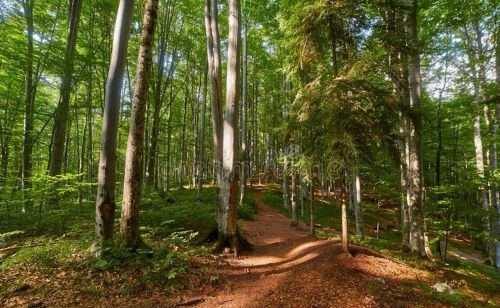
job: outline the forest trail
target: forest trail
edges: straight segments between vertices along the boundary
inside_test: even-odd
[[[441,306],[418,295],[419,289],[414,286],[416,282],[429,284],[426,273],[392,261],[378,254],[361,247],[352,247],[354,258],[346,258],[342,253],[339,241],[327,240],[312,240],[308,235],[308,228],[305,224],[295,228],[290,228],[290,220],[269,207],[262,200],[262,191],[254,190],[258,211],[254,220],[245,222],[242,227],[243,233],[255,247],[252,251],[238,258],[227,255],[222,258],[217,266],[209,270],[211,285],[201,290],[180,295],[177,303],[187,302],[191,299],[203,300],[196,307],[378,307],[398,305],[403,306],[428,305]]]

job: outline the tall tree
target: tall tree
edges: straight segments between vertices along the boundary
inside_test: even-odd
[[[241,176],[240,185],[240,204],[243,203],[247,179],[249,172],[248,150],[247,129],[247,115],[248,111],[247,92],[248,54],[247,50],[248,48],[248,22],[246,21],[243,28],[242,41],[243,39],[243,53],[242,58],[243,62],[242,69],[242,87],[241,100],[242,104],[241,127],[241,156],[242,160],[240,164],[240,178]]]
[[[152,60],[153,40],[159,0],[148,0],[145,4],[140,46],[137,63],[136,77],[130,122],[129,132],[126,155],[122,210],[120,224],[120,241],[123,246],[136,249],[141,242],[139,231],[140,202],[143,167],[144,147],[145,114],[146,110],[148,90],[149,70]]]
[[[34,85],[33,74],[33,37],[34,33],[33,16],[33,4],[32,0],[23,0],[23,5],[24,15],[27,26],[27,41],[26,62],[25,85],[25,92],[24,103],[25,107],[24,130],[23,150],[22,169],[22,183],[23,189],[30,189],[32,185],[31,181],[32,171],[33,136],[34,116],[34,109],[35,93],[36,89]]]
[[[156,76],[154,85],[153,106],[153,121],[151,131],[151,137],[149,151],[148,150],[147,181],[148,185],[156,190],[158,189],[157,177],[158,177],[156,170],[157,152],[160,128],[160,114],[164,98],[165,87],[168,87],[175,65],[175,61],[167,61],[168,59],[167,49],[173,22],[174,20],[177,1],[167,1],[159,14],[160,16],[158,26],[157,66]],[[167,79],[165,82],[164,76],[167,63],[170,63]],[[173,53],[176,52],[174,47]],[[173,59],[176,58],[172,55]]]
[[[80,16],[82,5],[82,0],[69,0],[69,20],[63,71],[62,81],[60,89],[60,100],[55,114],[50,158],[49,167],[49,175],[52,176],[61,175],[63,160],[64,148],[66,137],[69,111],[70,97],[72,86],[75,52]]]
[[[218,190],[218,204],[217,211],[218,233],[217,249],[219,250],[227,246],[231,247],[235,255],[238,255],[243,242],[238,230],[237,223],[238,182],[239,178],[238,161],[239,142],[238,138],[239,132],[238,126],[239,114],[240,76],[240,51],[241,47],[240,26],[240,19],[241,13],[239,0],[229,0],[229,23],[226,95],[226,106],[224,118],[222,114],[220,55],[218,24],[217,15],[217,0],[207,1],[205,7],[205,19],[207,38],[207,49],[211,87],[212,118],[214,129],[214,141]]]
[[[241,33],[240,34],[241,20],[240,0],[229,0],[229,26],[228,43],[226,95],[226,107],[224,119],[223,134],[223,151],[222,182],[219,188],[222,195],[221,198],[223,202],[219,206],[218,212],[219,228],[218,246],[221,247],[227,244],[233,249],[235,255],[238,255],[240,247],[239,235],[237,225],[237,201],[238,193],[239,169],[237,165],[239,157],[239,124],[240,71]]]
[[[127,51],[130,27],[132,20],[134,0],[120,0],[115,25],[112,51],[111,58],[106,85],[106,92],[104,106],[103,122],[101,136],[101,147],[98,174],[98,182],[96,202],[96,241],[93,246],[93,251],[99,256],[102,252],[103,244],[113,238],[116,202],[115,198],[116,188],[117,148],[117,140],[118,124],[120,112],[120,100],[127,55]]]
[[[417,18],[418,14],[418,5],[417,0],[409,0],[407,3],[406,27],[408,50],[408,70],[410,101],[410,120],[408,124],[409,130],[409,142],[408,146],[409,150],[409,203],[408,203],[410,222],[410,247],[412,251],[424,256],[431,253],[426,250],[425,235],[423,216],[423,191],[424,189],[422,165],[422,143],[421,139],[422,129],[422,123],[420,111],[421,105],[421,85],[420,60],[418,38]]]

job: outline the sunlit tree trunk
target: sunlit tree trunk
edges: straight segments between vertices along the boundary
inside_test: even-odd
[[[143,168],[145,117],[147,102],[149,74],[149,70],[152,60],[153,40],[159,0],[148,0],[145,4],[140,45],[138,57],[134,93],[131,110],[131,114],[129,131],[126,154],[124,183],[122,207],[120,225],[120,241],[123,246],[130,248],[137,248],[141,241],[139,230],[140,203]]]
[[[298,226],[297,209],[297,173],[294,166],[294,161],[292,157],[291,166],[291,213],[292,215],[291,226],[294,227]]]
[[[419,53],[417,21],[418,7],[417,0],[410,0],[408,3],[408,10],[406,18],[406,26],[408,49],[408,70],[410,97],[410,108],[411,112],[409,120],[409,197],[410,238],[410,247],[412,251],[418,253],[422,256],[429,255],[431,250],[427,251],[426,246],[423,216],[423,181],[421,147],[422,122],[420,113],[421,101],[420,55]]]
[[[239,174],[235,164],[238,158],[239,143],[238,138],[239,132],[238,128],[239,108],[239,89],[240,35],[240,4],[238,0],[229,0],[229,27],[227,73],[226,96],[226,110],[223,123],[222,110],[222,104],[221,69],[218,24],[217,18],[218,12],[216,0],[206,0],[205,11],[205,21],[207,36],[207,51],[209,62],[211,86],[211,93],[212,115],[214,129],[215,163],[215,171],[219,190],[218,197],[217,219],[218,223],[218,234],[217,250],[223,249],[228,244],[233,250],[234,254],[238,255],[241,243],[236,221],[236,212]]]
[[[226,96],[226,107],[224,119],[223,134],[223,164],[222,179],[220,187],[221,198],[222,202],[219,206],[218,216],[219,224],[219,233],[218,246],[221,247],[228,243],[233,250],[236,256],[240,252],[237,223],[237,212],[236,214],[238,191],[239,171],[236,165],[237,164],[239,149],[239,131],[238,127],[239,113],[240,77],[239,71],[240,65],[241,38],[240,36],[240,19],[241,13],[239,0],[229,0],[229,23],[228,46]]]
[[[111,239],[113,235],[114,220],[116,203],[115,197],[116,189],[117,145],[117,134],[119,121],[120,101],[123,78],[126,62],[129,34],[134,4],[134,0],[121,0],[118,10],[114,32],[113,47],[106,85],[106,93],[101,138],[101,148],[98,173],[98,184],[96,202],[96,235],[97,239],[93,249],[96,254],[100,255],[102,251],[102,245],[106,241]]]
[[[60,100],[56,112],[54,120],[52,148],[51,149],[51,160],[49,164],[49,176],[55,176],[60,175],[63,161],[64,143],[66,136],[69,112],[70,98],[73,76],[75,52],[82,5],[82,0],[72,0],[68,2],[70,6],[69,27],[67,37],[65,54],[64,59],[64,69],[60,91]]]
[[[242,95],[241,99],[242,103],[241,142],[241,154],[242,160],[239,164],[240,168],[240,204],[243,203],[246,185],[247,177],[249,174],[250,169],[249,168],[247,142],[248,144],[247,135],[247,113],[248,109],[247,96],[247,56],[247,39],[248,23],[245,23],[243,30],[243,56],[242,79]]]
[[[361,200],[361,184],[360,180],[359,171],[355,170],[353,174],[353,196],[355,215],[356,232],[359,237],[364,238],[364,225],[363,212]]]

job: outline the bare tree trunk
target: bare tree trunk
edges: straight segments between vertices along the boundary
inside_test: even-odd
[[[202,195],[201,194],[202,188],[204,180],[204,170],[206,169],[205,160],[205,150],[206,128],[206,107],[207,99],[208,67],[208,62],[204,73],[203,90],[203,96],[200,114],[200,141],[198,159],[198,184],[197,182],[198,188],[198,196]]]
[[[223,137],[223,164],[222,179],[220,187],[221,203],[218,210],[219,232],[218,244],[219,248],[229,244],[235,255],[238,255],[240,242],[237,224],[237,199],[239,175],[239,171],[236,167],[239,150],[239,131],[238,127],[239,113],[240,77],[239,71],[240,65],[240,52],[241,48],[240,25],[240,21],[241,13],[239,0],[229,0],[229,24],[228,47],[227,70],[226,97],[226,108],[224,120]]]
[[[409,196],[410,238],[410,247],[412,252],[419,253],[422,257],[427,254],[426,250],[425,235],[423,216],[423,179],[422,168],[421,145],[421,116],[419,111],[421,104],[421,90],[420,59],[418,41],[417,16],[418,9],[417,0],[409,0],[406,21],[406,28],[408,44],[408,69],[410,96],[410,110],[415,110],[411,114],[409,124]]]
[[[243,57],[242,80],[242,107],[241,140],[241,156],[243,159],[240,163],[240,175],[241,179],[240,184],[240,204],[243,203],[246,186],[247,178],[249,174],[250,168],[249,170],[247,143],[247,111],[248,107],[247,100],[247,39],[248,23],[245,23],[243,30]]]
[[[218,7],[217,0],[205,0],[205,21],[207,41],[207,57],[209,65],[209,70],[211,89],[211,108],[213,127],[213,133],[215,153],[215,170],[217,183],[220,183],[221,179],[223,144],[223,139],[222,90],[221,56],[220,53],[220,44],[218,24]]]
[[[160,113],[163,103],[164,86],[168,87],[168,81],[164,83],[165,64],[167,53],[168,40],[170,36],[171,26],[173,20],[176,3],[176,0],[171,3],[168,1],[160,14],[159,20],[161,21],[158,25],[159,36],[158,45],[157,65],[156,78],[154,87],[153,108],[153,121],[151,131],[151,141],[148,153],[147,178],[147,185],[158,191],[158,175],[156,171],[157,167],[157,151],[160,132]],[[173,69],[175,61],[170,61],[171,66],[169,70],[170,72]],[[175,53],[172,58],[175,59]],[[169,73],[168,77],[171,78],[169,71]]]
[[[353,197],[355,213],[356,232],[359,237],[364,238],[364,226],[363,211],[361,201],[361,186],[359,174],[359,170],[355,170],[353,174]]]
[[[297,174],[295,170],[293,157],[291,163],[291,211],[292,216],[291,227],[295,227],[298,226],[297,211]]]
[[[98,175],[98,184],[96,202],[96,235],[97,239],[94,245],[93,250],[97,255],[101,255],[104,242],[112,239],[113,235],[114,220],[116,203],[115,197],[116,187],[117,147],[117,134],[119,121],[120,99],[127,54],[128,41],[134,3],[134,0],[121,0],[118,10],[115,27],[111,59],[106,86],[105,108],[104,111],[101,138],[101,148]]]
[[[180,167],[179,184],[179,188],[182,189],[184,183],[183,183],[185,175],[186,157],[186,130],[187,112],[187,108],[189,97],[189,76],[190,72],[189,65],[189,59],[186,59],[186,68],[187,66],[186,73],[185,82],[184,105],[183,113],[182,128],[181,143],[180,156]]]
[[[143,170],[145,115],[147,103],[149,74],[149,70],[152,60],[154,31],[157,17],[158,5],[159,0],[148,0],[145,4],[140,46],[137,63],[136,78],[134,93],[131,110],[130,126],[129,131],[126,155],[123,197],[120,225],[120,239],[122,246],[130,248],[137,248],[141,243],[139,229],[141,189]]]
[[[226,109],[223,127],[222,116],[222,99],[219,37],[217,17],[218,13],[216,0],[205,0],[205,21],[207,36],[207,50],[211,83],[211,94],[212,114],[214,130],[215,162],[215,169],[219,191],[217,215],[219,237],[216,248],[220,250],[228,244],[233,250],[234,254],[238,255],[242,242],[237,227],[236,218],[237,195],[239,174],[235,164],[238,157],[239,144],[238,140],[239,96],[239,87],[240,38],[240,4],[238,0],[229,0],[229,26],[226,101]]]
[[[60,91],[60,100],[55,114],[53,132],[53,138],[49,166],[49,176],[55,176],[60,175],[63,161],[64,143],[66,136],[69,112],[70,98],[73,75],[74,67],[75,50],[82,5],[82,0],[72,0],[68,3],[70,4],[69,27],[67,36],[66,49],[64,59],[64,71]]]
[[[309,204],[310,224],[310,236],[314,239],[316,238],[315,225],[314,196],[314,185],[313,172],[311,168],[310,173],[310,177],[309,198]]]
[[[497,239],[492,250],[494,251],[493,263],[495,267],[500,268],[500,188],[496,180],[493,189],[494,198],[492,198],[494,202],[493,205],[499,217],[494,218],[493,225],[493,233],[492,235],[497,237]],[[496,39],[495,43],[496,67],[495,65],[496,73],[496,95],[500,97],[500,21],[498,16],[496,16]],[[493,145],[495,150],[494,153],[490,159],[491,161],[491,167],[496,173],[498,170],[497,156],[496,149],[496,145],[495,141],[497,137],[498,126],[500,122],[500,103],[497,101],[495,105],[495,112],[496,114],[492,134]]]
[[[343,252],[349,255],[350,255],[349,246],[348,219],[347,200],[348,191],[347,178],[347,177],[344,173],[344,177],[342,187],[341,205],[342,207],[342,248]]]
[[[23,5],[24,13],[27,25],[27,42],[26,65],[25,88],[25,99],[24,97],[25,107],[24,131],[23,150],[22,177],[23,197],[24,195],[24,189],[29,190],[32,185],[31,179],[32,171],[33,132],[35,91],[33,80],[33,35],[34,31],[33,20],[33,4],[32,0],[24,0]],[[27,204],[25,204],[23,198],[23,211],[25,211]],[[28,207],[32,205],[29,204]]]
[[[288,175],[289,172],[288,167],[288,150],[286,149],[282,151],[284,155],[283,170],[283,195],[284,207],[286,210],[290,210],[290,197]]]

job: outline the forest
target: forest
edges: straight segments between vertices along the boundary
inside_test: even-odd
[[[500,1],[494,0],[20,0],[0,0],[0,307],[500,307],[500,172],[497,159],[498,127],[500,120]]]

